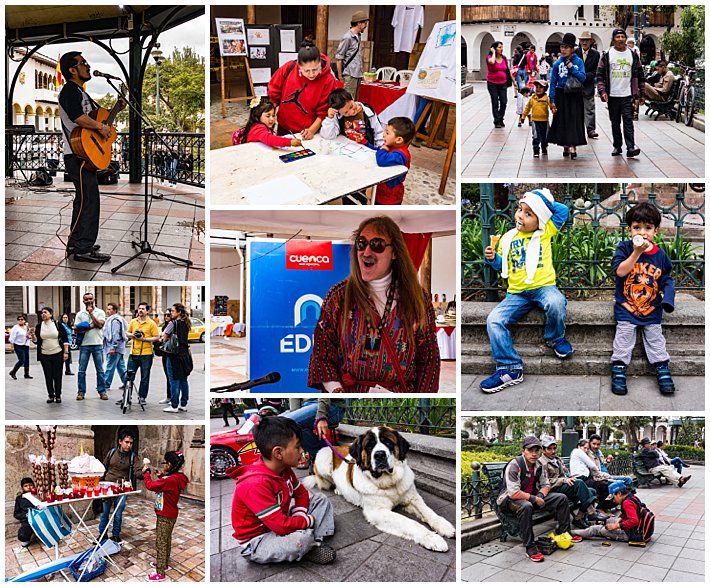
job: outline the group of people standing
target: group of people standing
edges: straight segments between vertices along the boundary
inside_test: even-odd
[[[96,375],[96,389],[101,400],[109,400],[108,393],[117,371],[121,383],[120,390],[124,389],[128,375],[135,376],[140,369],[141,376],[138,397],[139,405],[147,404],[151,370],[155,355],[161,356],[167,383],[166,397],[160,400],[159,404],[167,404],[163,411],[168,412],[187,411],[189,396],[188,378],[193,368],[192,358],[188,345],[188,335],[191,328],[190,315],[182,303],[173,304],[165,314],[161,329],[149,315],[150,306],[142,301],[138,306],[134,317],[128,324],[120,313],[120,307],[112,302],[108,304],[106,312],[96,307],[94,293],[86,292],[82,299],[85,308],[77,313],[72,328],[68,315],[64,314],[61,321],[55,320],[53,309],[47,306],[42,309],[39,323],[33,329],[28,325],[26,314],[20,314],[10,333],[10,344],[18,359],[10,374],[14,380],[20,368],[24,368],[24,377],[31,379],[29,360],[30,343],[36,343],[38,361],[42,365],[48,397],[47,403],[62,403],[63,375],[72,375],[70,345],[74,344],[79,352],[76,401],[84,400],[87,388],[86,374],[90,359],[94,364]],[[126,366],[125,355],[128,340],[132,342]]]
[[[563,147],[563,156],[572,160],[577,159],[577,147],[587,145],[587,139],[595,139],[599,136],[596,129],[595,92],[608,107],[613,141],[612,156],[621,156],[626,143],[626,156],[631,159],[641,153],[635,141],[634,120],[639,105],[643,105],[646,94],[644,73],[638,50],[629,46],[624,28],[615,28],[612,32],[612,43],[609,49],[600,54],[594,47],[591,32],[584,31],[579,38],[579,47],[574,33],[565,33],[560,44],[560,55],[549,67],[549,83],[547,57],[538,60],[534,46],[516,52],[511,61],[503,54],[503,44],[499,41],[494,42],[486,59],[487,71],[487,86],[491,99],[494,128],[505,127],[504,119],[507,103],[507,89],[513,86],[516,97],[523,88],[531,86],[535,88],[539,104],[531,120],[546,124],[552,113],[552,123],[541,141],[539,124],[534,130],[533,139],[546,155],[548,142]],[[549,86],[549,99],[542,98]],[[660,87],[667,90],[668,80]],[[522,115],[522,107],[517,114]]]

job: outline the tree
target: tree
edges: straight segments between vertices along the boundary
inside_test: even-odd
[[[704,48],[705,32],[704,28],[705,18],[705,5],[694,5],[683,8],[680,19],[680,31],[668,31],[662,35],[660,40],[663,51],[668,54],[670,59],[676,62],[693,67],[700,60],[704,59]]]
[[[629,446],[633,448],[637,447],[639,443],[638,430],[652,421],[652,417],[642,416],[614,416],[603,419],[607,420],[607,424],[613,427],[622,429],[624,432]]]
[[[113,108],[117,101],[117,96],[108,93],[95,101],[103,108],[109,111]],[[115,119],[115,123],[119,126],[127,127],[129,118],[129,108],[127,107],[118,113]]]
[[[188,46],[181,49],[174,49],[173,53],[160,64],[159,76],[161,112],[160,116],[151,115],[157,129],[167,128],[174,132],[194,132],[204,124],[205,97],[205,59]],[[143,104],[155,103],[156,83],[156,64],[152,63],[146,69],[143,86]]]

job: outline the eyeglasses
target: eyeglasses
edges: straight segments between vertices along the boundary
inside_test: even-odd
[[[83,66],[87,67],[90,65],[85,60],[79,61],[81,62],[76,63],[76,66]]]
[[[384,239],[380,237],[374,237],[368,241],[365,237],[360,236],[355,239],[355,247],[357,251],[364,251],[369,244],[371,250],[376,253],[382,253],[388,247],[394,245],[391,243],[386,243]]]

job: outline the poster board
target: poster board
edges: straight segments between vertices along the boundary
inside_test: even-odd
[[[253,379],[274,371],[280,372],[281,378],[278,383],[252,389],[256,393],[315,393],[318,391],[307,386],[307,376],[312,347],[313,330],[319,317],[322,302],[331,287],[350,274],[350,243],[343,242],[254,238],[248,239],[246,248],[247,272],[248,376]]]
[[[262,96],[267,95],[268,83],[275,71],[285,62],[291,61],[297,57],[297,49],[300,45],[302,38],[302,25],[260,24],[246,24],[245,29],[248,48],[247,58],[251,73],[255,95]]]
[[[455,20],[436,23],[426,42],[425,48],[414,70],[414,74],[407,88],[407,93],[455,104],[458,90],[456,65],[457,41],[457,24]]]
[[[222,57],[247,56],[247,41],[244,20],[235,18],[215,18],[220,54]]]

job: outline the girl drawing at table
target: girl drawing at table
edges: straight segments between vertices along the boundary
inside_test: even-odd
[[[384,133],[383,128],[376,114],[370,106],[354,100],[352,96],[347,90],[341,88],[330,92],[328,99],[328,113],[321,126],[320,137],[331,140],[341,134],[358,143],[366,145],[374,149],[381,147],[384,142]]]
[[[302,145],[301,140],[297,138],[292,138],[277,136],[274,131],[276,123],[276,107],[266,98],[255,97],[250,103],[250,113],[248,121],[244,129],[236,131],[233,136],[233,143],[238,144],[252,142],[260,142],[271,147],[297,147]]]
[[[155,504],[156,522],[156,554],[155,571],[146,577],[149,582],[160,582],[166,579],[165,572],[171,568],[167,566],[170,557],[172,532],[178,516],[178,502],[181,491],[185,488],[189,481],[187,477],[180,471],[186,462],[181,452],[169,451],[165,453],[161,472],[156,480],[152,480],[150,464],[144,461],[143,472],[145,485],[148,490],[156,492]]]

